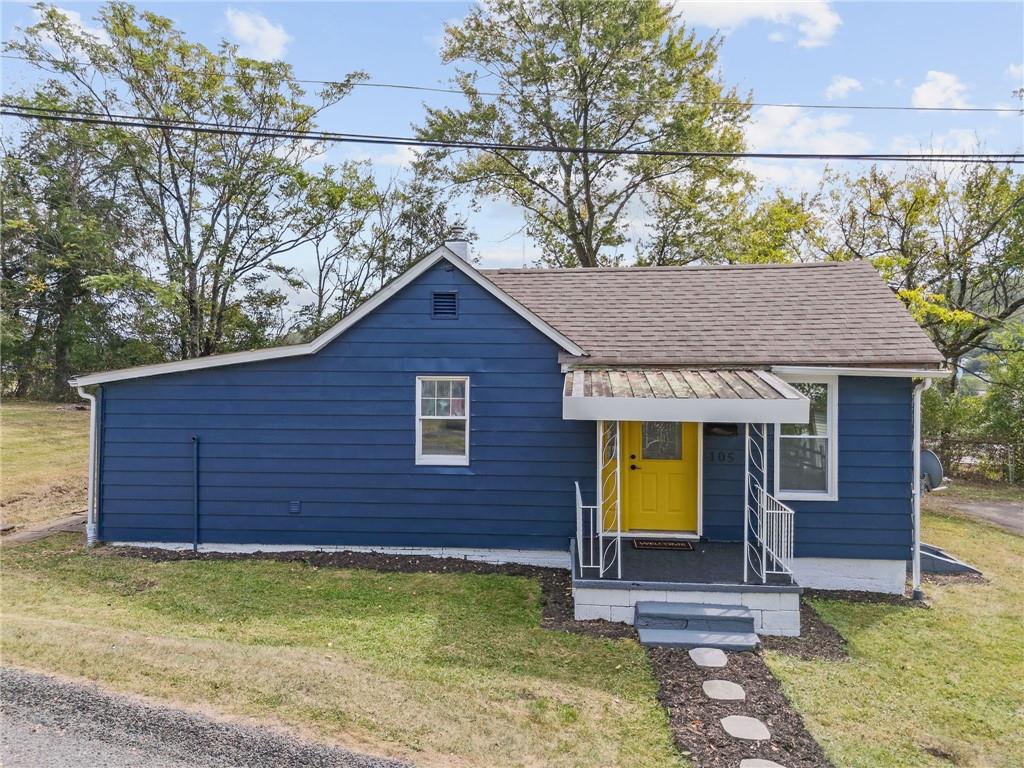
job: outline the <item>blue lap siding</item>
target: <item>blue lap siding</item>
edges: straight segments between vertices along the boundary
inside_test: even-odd
[[[912,542],[912,499],[913,459],[912,382],[904,378],[839,377],[838,412],[838,499],[834,501],[785,501],[795,512],[795,556],[885,559],[908,559]],[[740,424],[738,437],[704,437],[704,532],[710,539],[742,540],[743,428]],[[774,453],[770,436],[769,453]]]
[[[110,541],[192,541],[192,435],[199,437],[199,539],[205,543],[483,547],[564,550],[574,530],[573,480],[582,480],[588,495],[593,493],[595,425],[561,420],[562,375],[557,362],[558,347],[472,281],[441,262],[315,355],[109,383],[103,386],[100,538]],[[471,464],[466,468],[415,465],[415,377],[432,374],[470,375]],[[432,292],[458,291],[458,318],[431,318]]]
[[[111,542],[191,542],[193,533],[193,435],[199,443],[199,540],[203,543],[230,544],[419,546],[565,550],[574,530],[573,480],[581,480],[585,500],[594,498],[595,424],[561,419],[562,378],[556,345],[460,272],[441,262],[314,355],[112,382],[101,387],[100,538]],[[795,501],[797,557],[906,559],[911,545],[912,399],[909,379],[841,377],[839,385],[839,500],[832,502]],[[430,374],[470,376],[471,464],[462,468],[415,465],[415,378]],[[703,523],[706,538],[722,541],[742,540],[743,428],[736,437],[704,436]],[[432,294],[440,290],[458,293],[458,312],[455,318],[432,317]]]

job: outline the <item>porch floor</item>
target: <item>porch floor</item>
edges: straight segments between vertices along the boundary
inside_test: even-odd
[[[622,541],[622,577],[618,580],[614,566],[602,579],[595,569],[586,568],[581,575],[577,557],[573,557],[573,582],[587,582],[589,587],[604,584],[610,587],[621,587],[625,581],[633,585],[657,584],[664,589],[670,585],[681,589],[688,585],[715,585],[742,586],[746,589],[772,591],[799,589],[789,576],[770,576],[767,585],[752,578],[749,583],[743,583],[743,544],[738,542],[693,542],[693,550],[634,549],[631,539],[625,537]]]

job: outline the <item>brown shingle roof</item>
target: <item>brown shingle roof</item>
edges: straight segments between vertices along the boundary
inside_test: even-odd
[[[591,362],[658,365],[735,366],[764,365],[935,366],[943,362],[939,352],[870,264],[861,262],[811,264],[636,268],[481,270],[490,280],[588,352]]]

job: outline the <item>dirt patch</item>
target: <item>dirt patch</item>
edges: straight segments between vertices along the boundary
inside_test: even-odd
[[[922,573],[922,584],[946,585],[949,584],[960,584],[964,583],[973,584],[986,584],[991,582],[984,575],[966,572],[964,573],[946,573],[942,574],[930,573]]]
[[[496,564],[458,558],[419,557],[408,555],[391,555],[383,553],[342,551],[334,552],[259,552],[248,554],[218,553],[131,547],[99,547],[93,553],[105,556],[139,558],[157,562],[193,560],[245,560],[256,559],[305,564],[314,567],[373,570],[388,573],[439,573],[498,574],[536,579],[541,587],[542,626],[548,629],[608,638],[636,637],[632,626],[600,620],[578,621],[574,619],[571,573],[564,569],[508,563]]]
[[[743,758],[759,758],[772,760],[790,768],[824,768],[832,765],[806,728],[802,719],[791,706],[759,654],[752,652],[727,654],[728,662],[726,668],[706,669],[694,664],[685,650],[651,648],[649,654],[660,686],[659,699],[669,712],[671,729],[678,748],[688,755],[697,768],[735,768]],[[730,715],[744,715],[756,717],[766,724],[772,738],[765,742],[752,742],[735,739],[726,734],[719,720]],[[741,685],[747,694],[744,701],[718,701],[708,698],[702,691],[702,683],[709,679],[725,679]]]
[[[823,620],[810,603],[801,599],[800,611],[801,615],[801,633],[799,637],[767,636],[762,638],[762,645],[765,649],[774,650],[806,660],[842,661],[849,658],[845,640],[835,628]]]

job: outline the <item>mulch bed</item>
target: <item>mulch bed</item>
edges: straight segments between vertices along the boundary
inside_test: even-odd
[[[801,617],[801,633],[799,637],[769,636],[762,637],[762,648],[774,650],[806,660],[842,661],[849,658],[845,640],[835,628],[825,622],[809,603],[802,599],[800,607]]]
[[[671,729],[677,745],[698,768],[735,768],[743,758],[759,758],[772,760],[789,768],[825,768],[832,765],[783,694],[778,683],[757,652],[727,652],[727,667],[715,669],[698,668],[685,650],[652,648],[648,652],[660,684],[659,699],[669,712]],[[756,717],[766,724],[772,738],[764,742],[745,741],[729,737],[719,720],[729,715],[744,715]],[[747,693],[744,701],[719,701],[708,698],[700,686],[707,679],[721,679],[739,683]]]

